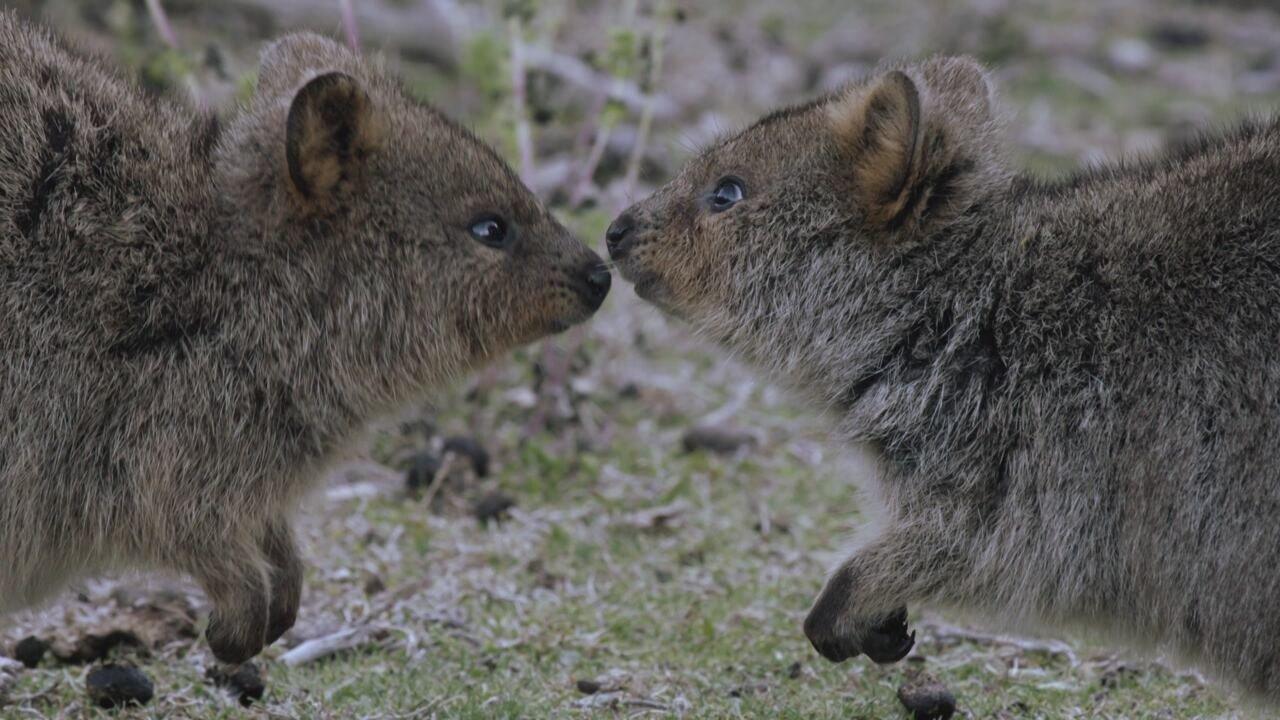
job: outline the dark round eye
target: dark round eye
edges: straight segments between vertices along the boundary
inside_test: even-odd
[[[741,182],[732,178],[727,178],[720,181],[711,195],[710,204],[712,212],[722,212],[732,207],[744,198],[745,192]]]
[[[469,232],[476,241],[491,247],[500,248],[505,247],[509,234],[507,225],[500,217],[490,214],[485,214],[473,220],[469,228]]]

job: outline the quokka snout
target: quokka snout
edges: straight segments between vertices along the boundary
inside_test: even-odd
[[[1280,168],[1280,126],[1272,119],[1152,159],[1099,168],[1053,184],[1019,176],[1006,164],[993,84],[975,61],[938,58],[891,68],[804,105],[783,109],[706,149],[663,188],[620,215],[606,233],[610,254],[638,294],[797,388],[838,417],[843,436],[878,453],[882,467],[875,479],[888,506],[880,534],[863,541],[832,575],[803,625],[817,651],[836,662],[862,653],[879,662],[896,661],[913,647],[904,609],[913,602],[970,608],[1007,621],[1092,626],[1141,645],[1169,648],[1271,702],[1280,701],[1280,574],[1280,470],[1280,363],[1274,351],[1280,332]]]
[[[511,348],[585,320],[601,305],[610,284],[601,260],[561,226],[492,149],[438,112],[412,100],[394,79],[335,43],[314,35],[288,36],[264,50],[256,94],[225,126],[168,102],[155,100],[6,12],[0,15],[0,265],[0,415],[7,419],[0,455],[0,612],[35,603],[78,576],[115,568],[154,568],[189,573],[204,586],[213,607],[206,638],[218,659],[234,663],[251,657],[294,624],[303,571],[288,518],[298,497],[368,420]]]

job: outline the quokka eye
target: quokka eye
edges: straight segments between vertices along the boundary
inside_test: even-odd
[[[469,232],[475,240],[487,246],[501,249],[507,246],[511,234],[506,222],[499,216],[492,214],[484,214],[473,220],[469,227]]]
[[[710,196],[710,205],[712,212],[722,212],[731,208],[743,199],[745,195],[745,191],[741,182],[734,178],[725,178],[720,181]]]

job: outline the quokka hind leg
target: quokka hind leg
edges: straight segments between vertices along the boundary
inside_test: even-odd
[[[271,645],[293,626],[296,620],[300,603],[303,579],[303,568],[292,529],[286,519],[280,518],[270,522],[267,527],[262,548],[269,566],[270,602],[268,613],[268,625],[265,640],[266,645]]]
[[[255,544],[226,543],[212,551],[205,549],[204,554],[189,571],[204,588],[212,607],[205,638],[217,660],[231,664],[239,664],[257,655],[264,648],[269,618],[270,594],[268,565],[260,548]]]

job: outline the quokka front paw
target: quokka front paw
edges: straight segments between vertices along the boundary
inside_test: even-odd
[[[238,623],[215,612],[211,615],[206,631],[206,640],[214,656],[221,662],[231,664],[239,664],[249,660],[261,652],[265,645],[265,616],[254,618],[241,617]],[[262,620],[263,622],[245,622],[250,620]]]
[[[814,647],[824,658],[837,663],[862,654],[878,664],[889,664],[899,661],[908,654],[914,645],[915,633],[908,630],[906,606],[897,609],[885,616],[867,620],[842,618],[838,612],[830,612],[821,598],[805,620],[804,628],[806,635]]]

